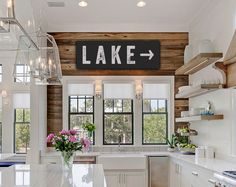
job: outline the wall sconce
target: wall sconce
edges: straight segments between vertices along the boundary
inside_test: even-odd
[[[7,96],[7,91],[6,90],[2,90],[1,94],[3,98],[6,98]]]
[[[101,99],[102,97],[102,81],[100,80],[96,80],[95,83],[95,96],[97,99]]]
[[[142,98],[143,89],[142,85],[142,81],[141,80],[137,80],[136,82],[135,80],[135,84],[136,88],[135,86],[136,95],[136,99],[141,100]]]

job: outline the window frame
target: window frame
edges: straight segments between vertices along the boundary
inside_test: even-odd
[[[124,99],[119,99],[122,100],[122,112],[110,112],[105,112],[105,99],[103,99],[103,134],[102,132],[103,136],[103,145],[108,146],[119,145],[118,143],[113,144],[109,143],[110,144],[106,143],[105,142],[105,114],[119,115],[123,114],[124,115],[130,115],[130,114],[132,115],[131,120],[132,118],[132,126],[131,124],[132,130],[132,143],[121,143],[120,145],[134,145],[134,114],[133,103],[133,99],[129,99],[131,100],[131,112],[123,112],[123,100],[126,100]],[[110,99],[113,100],[113,111],[114,111],[114,100],[116,99]]]
[[[68,96],[68,121],[69,125],[68,123],[68,128],[71,129],[70,118],[71,115],[90,115],[94,116],[92,118],[92,123],[94,123],[95,115],[95,109],[94,105],[95,107],[94,102],[95,104],[94,96],[86,96],[72,95],[74,96],[70,95],[72,96]],[[86,102],[87,98],[93,99],[93,112],[86,112]],[[77,103],[77,112],[71,112],[70,108],[71,106],[71,97],[76,97]],[[81,99],[85,99],[85,112],[78,112],[79,104],[79,102],[78,102],[80,98],[78,97],[84,97]],[[93,145],[95,145],[95,132],[93,132]]]
[[[31,122],[32,121],[26,122],[25,121],[25,110],[29,109],[28,110],[30,111],[30,108],[18,108],[14,108],[14,130],[13,128],[14,134],[14,143],[13,152],[16,154],[27,154],[27,148],[31,148],[29,147],[26,148],[26,152],[24,153],[22,153],[16,152],[16,124],[28,124],[30,128]],[[18,109],[22,109],[23,111],[23,121],[21,122],[16,122],[16,110]]]
[[[14,83],[25,83],[29,84],[31,82],[31,78],[30,73],[27,72],[27,69],[30,68],[27,64],[15,64],[15,71],[16,73],[14,77]],[[17,73],[17,67],[20,67],[18,66],[23,66],[23,74]],[[18,80],[17,82],[17,78],[23,78],[23,81],[22,82]],[[28,79],[29,81],[26,80]],[[20,75],[22,76],[19,76]]]
[[[142,145],[166,145],[168,144],[166,140],[166,143],[145,143],[144,140],[144,116],[150,114],[150,115],[153,114],[165,114],[166,116],[166,136],[164,137],[168,138],[169,132],[169,114],[168,105],[169,107],[168,103],[168,99],[160,99],[162,98],[155,99],[151,98],[153,99],[142,99]],[[144,112],[144,103],[143,105],[144,100],[157,100],[157,101],[161,100],[165,100],[165,104],[166,108],[165,112]]]

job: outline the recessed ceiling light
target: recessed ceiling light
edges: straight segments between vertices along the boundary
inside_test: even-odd
[[[143,7],[147,4],[146,3],[145,1],[139,1],[137,4],[137,6],[142,8]]]
[[[88,3],[85,1],[80,1],[79,4],[80,7],[84,7],[88,6]]]

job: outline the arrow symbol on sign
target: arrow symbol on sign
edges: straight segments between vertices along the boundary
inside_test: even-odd
[[[150,50],[149,49],[149,53],[141,53],[140,56],[145,57],[149,57],[149,61],[150,60],[152,59],[154,55],[152,51]]]

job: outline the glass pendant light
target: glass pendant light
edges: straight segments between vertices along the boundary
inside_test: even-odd
[[[14,11],[13,7],[14,5],[13,0],[1,0],[0,5],[0,33],[5,33],[10,32],[10,19],[14,17]]]
[[[0,33],[3,33],[10,32],[10,29],[11,25],[14,25],[20,29],[23,34],[29,42],[34,48],[38,49],[38,47],[35,42],[30,35],[26,32],[25,28],[21,25],[19,21],[16,17],[15,12],[15,0],[1,0],[0,3]]]
[[[22,64],[27,65],[28,69],[28,72],[34,80],[36,85],[59,85],[61,84],[62,76],[59,52],[57,45],[54,38],[50,35],[41,31],[39,31],[37,35],[37,42],[39,50],[33,49],[35,48],[30,47],[26,40],[22,36],[20,39],[17,52],[14,71],[14,76],[16,79],[17,75],[17,68],[16,70],[17,65]]]

